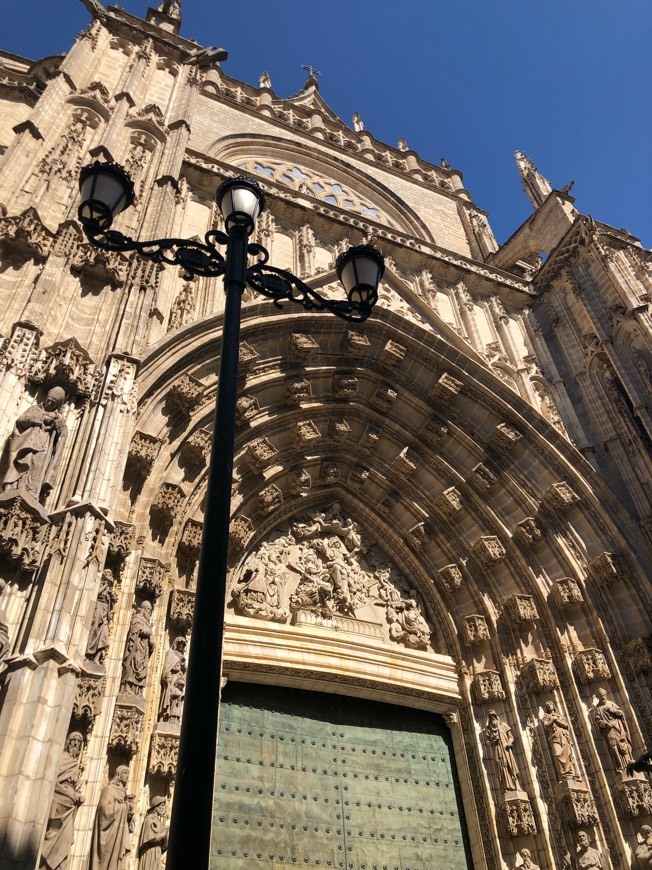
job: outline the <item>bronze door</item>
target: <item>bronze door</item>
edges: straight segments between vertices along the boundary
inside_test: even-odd
[[[261,870],[274,867],[315,867],[347,870],[459,870],[472,867],[463,818],[449,732],[441,718],[435,714],[337,695],[246,684],[228,684],[223,693],[216,780],[211,870]]]

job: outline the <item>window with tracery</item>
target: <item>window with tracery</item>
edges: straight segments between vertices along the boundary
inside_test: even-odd
[[[341,208],[357,212],[363,216],[384,223],[393,223],[377,206],[335,181],[292,163],[273,160],[264,161],[253,160],[240,164],[240,168],[249,173],[262,175],[282,184],[290,186],[299,192],[311,196],[324,202]]]

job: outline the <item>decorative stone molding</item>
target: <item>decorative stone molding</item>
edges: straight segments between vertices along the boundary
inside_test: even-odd
[[[77,682],[76,693],[72,713],[74,719],[85,724],[84,730],[90,730],[101,710],[106,688],[106,678],[101,675],[88,675],[82,674]]]
[[[407,535],[412,544],[418,549],[421,549],[427,545],[430,541],[430,535],[427,530],[425,522],[420,522],[410,529],[408,531]]]
[[[236,425],[241,426],[250,423],[257,413],[259,409],[258,402],[254,397],[247,395],[242,395],[237,399],[236,406]]]
[[[475,698],[478,703],[486,703],[499,700],[504,700],[506,696],[502,684],[500,674],[494,670],[486,670],[476,673],[473,679],[473,689]]]
[[[167,403],[171,410],[179,412],[185,416],[189,416],[190,414],[199,404],[204,391],[204,386],[202,382],[188,374],[184,374],[174,383],[170,387],[167,396]]]
[[[525,546],[531,546],[541,540],[543,536],[542,531],[535,518],[531,517],[527,517],[515,525],[513,532],[514,536],[519,542]]]
[[[471,553],[478,562],[485,567],[489,567],[502,561],[506,558],[506,550],[498,538],[494,536],[483,536],[473,543],[470,549]]]
[[[289,488],[290,494],[303,496],[307,494],[311,487],[311,476],[305,468],[293,470],[290,476]]]
[[[13,370],[18,376],[22,377],[30,372],[38,357],[41,332],[37,327],[28,322],[18,322],[13,325],[11,336],[0,343],[0,365],[2,369]]]
[[[463,575],[459,567],[454,564],[449,564],[438,570],[437,574],[443,586],[447,592],[454,592],[463,588],[465,584]]]
[[[580,587],[575,579],[566,577],[556,580],[552,588],[552,594],[556,602],[561,609],[576,606],[584,602],[584,598]]]
[[[592,794],[586,786],[566,781],[558,785],[555,794],[561,817],[572,828],[592,827],[598,823],[598,812]]]
[[[507,799],[501,804],[501,813],[505,832],[512,837],[519,837],[537,834],[537,830],[531,804],[527,796]]]
[[[337,400],[350,400],[356,396],[358,389],[358,380],[355,376],[348,374],[335,374],[333,378],[332,386],[333,398]]]
[[[392,470],[400,477],[407,478],[416,470],[421,458],[412,451],[409,447],[405,447],[392,462]]]
[[[136,583],[136,587],[137,591],[149,598],[157,599],[162,594],[166,571],[166,565],[157,559],[143,558],[140,561]]]
[[[279,455],[278,450],[265,438],[260,438],[248,443],[245,455],[245,460],[253,473],[258,473],[268,466],[271,462],[276,460]]]
[[[304,365],[311,361],[319,352],[319,345],[312,336],[298,333],[292,333],[288,338],[286,345],[286,350],[291,363]]]
[[[92,359],[75,338],[70,338],[42,350],[35,361],[28,378],[30,382],[43,385],[48,389],[58,386],[65,390],[68,398],[76,397],[86,401],[91,396],[101,371]]]
[[[321,465],[320,474],[320,479],[327,484],[334,484],[340,479],[340,469],[338,464],[331,460],[324,460]]]
[[[440,377],[437,382],[430,395],[432,401],[442,406],[447,407],[451,402],[461,391],[463,384],[448,373],[444,373]]]
[[[267,515],[271,513],[282,506],[283,502],[283,495],[281,490],[272,483],[260,491],[258,498],[259,507],[263,515]]]
[[[160,488],[153,503],[150,507],[150,511],[153,517],[168,524],[172,524],[176,520],[185,498],[185,494],[183,490],[179,485],[170,483],[163,483]]]
[[[547,489],[542,498],[542,505],[547,508],[550,512],[555,513],[565,512],[580,501],[580,497],[565,481],[553,484]]]
[[[178,551],[182,556],[191,561],[198,561],[201,547],[203,528],[203,523],[190,518],[185,524],[179,544]]]
[[[369,424],[363,433],[358,443],[359,447],[367,452],[371,452],[376,447],[381,435],[381,431],[379,427]]]
[[[69,259],[70,271],[76,275],[92,275],[99,279],[102,283],[107,282],[116,287],[123,286],[129,273],[130,261],[125,255],[117,252],[98,250],[87,244],[83,244],[74,248]]]
[[[250,519],[241,515],[233,518],[230,525],[229,534],[229,542],[231,547],[236,551],[240,551],[244,550],[250,537],[253,533],[253,524]]]
[[[635,673],[642,673],[652,671],[652,637],[649,636],[645,637],[640,637],[635,639],[626,645],[625,650],[626,654]]]
[[[316,443],[321,437],[321,433],[315,424],[310,420],[305,420],[297,422],[294,437],[295,446],[301,449]]]
[[[552,662],[546,659],[534,658],[525,664],[521,670],[520,677],[526,692],[537,695],[545,692],[549,692],[559,688],[559,681],[557,673]]]
[[[380,367],[387,371],[395,370],[400,364],[404,358],[406,353],[406,348],[396,342],[389,340],[383,349],[378,360]]]
[[[238,369],[240,374],[244,374],[250,371],[255,365],[260,355],[256,352],[254,348],[245,341],[241,341],[239,348],[239,364]]]
[[[0,496],[0,552],[9,562],[27,572],[32,572],[36,570],[41,560],[50,523],[45,512],[37,502],[27,496],[6,493]]]
[[[286,380],[285,385],[286,403],[291,406],[295,406],[300,405],[302,401],[309,401],[312,395],[311,386],[307,380],[300,378],[293,378]]]
[[[330,439],[337,443],[342,443],[346,441],[350,435],[351,431],[351,428],[347,421],[342,417],[332,417],[329,423],[328,430],[328,435]]]
[[[347,330],[342,339],[340,346],[340,351],[349,358],[354,359],[358,359],[364,357],[367,353],[370,347],[370,341],[364,334],[351,330]]]
[[[464,635],[466,643],[472,646],[489,641],[490,637],[489,627],[486,618],[481,615],[474,614],[469,616],[464,617],[463,626]]]
[[[35,208],[31,207],[18,216],[0,217],[0,237],[3,246],[10,257],[15,253],[38,259],[48,258],[55,236],[44,226]]]
[[[179,734],[154,731],[151,737],[148,773],[152,776],[172,780],[176,773],[179,745]]]
[[[440,516],[449,519],[451,518],[462,509],[462,505],[461,494],[456,487],[449,487],[438,496],[433,503],[433,510]]]
[[[489,440],[489,447],[503,455],[507,455],[522,437],[514,428],[505,423],[499,423],[496,427]]]
[[[448,432],[448,427],[440,423],[435,419],[430,419],[420,431],[421,438],[433,447],[437,447],[441,440]]]
[[[369,477],[370,470],[362,466],[356,465],[352,470],[349,476],[348,483],[349,487],[356,491],[358,491],[362,489]]]
[[[397,398],[397,394],[396,391],[385,385],[379,385],[370,398],[370,403],[379,410],[384,413],[388,412]]]
[[[471,473],[471,479],[479,489],[487,491],[497,483],[497,478],[484,464],[480,463],[474,467]]]
[[[154,463],[159,454],[162,444],[162,439],[136,431],[132,439],[129,448],[127,462],[127,468],[140,477],[145,477],[149,474]]]
[[[575,663],[576,671],[581,683],[588,684],[599,681],[611,679],[611,673],[604,653],[598,649],[587,649],[577,653],[575,657]]]
[[[140,748],[143,723],[143,711],[138,705],[121,703],[116,705],[113,718],[108,744],[109,748],[121,754],[132,756],[136,754]]]
[[[538,621],[539,617],[535,604],[533,596],[521,594],[514,594],[504,601],[504,612],[506,617],[512,625],[518,626],[524,623],[532,623]]]
[[[652,815],[652,788],[647,780],[636,778],[626,778],[619,782],[616,786],[617,791],[621,805],[626,816],[630,818]]]
[[[128,558],[134,547],[136,530],[134,525],[117,521],[109,537],[108,548],[108,554],[112,559],[122,563]]]
[[[194,468],[200,468],[207,463],[208,458],[210,454],[212,441],[212,432],[205,429],[198,429],[191,433],[189,437],[185,439],[181,446],[181,453],[185,461]]]
[[[169,622],[180,632],[185,634],[190,630],[194,614],[195,594],[193,590],[174,588],[170,596],[169,615]]]
[[[606,588],[619,581],[628,582],[631,578],[631,574],[626,559],[622,554],[603,552],[600,556],[589,563],[589,567],[593,577],[598,585]]]

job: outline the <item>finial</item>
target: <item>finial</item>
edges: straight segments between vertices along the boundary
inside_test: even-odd
[[[523,188],[534,208],[537,209],[552,191],[552,187],[550,183],[537,169],[533,162],[524,152],[517,150],[515,153],[516,162],[521,179]]]

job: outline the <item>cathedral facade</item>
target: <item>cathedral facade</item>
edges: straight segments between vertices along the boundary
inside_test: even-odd
[[[312,74],[295,97],[278,97],[265,73],[256,87],[230,78],[219,64],[223,55],[179,36],[180,4],[167,2],[141,20],[120,8],[89,3],[93,19],[66,54],[34,62],[0,52],[0,684],[0,865],[8,870],[155,870],[164,866],[166,821],[172,799],[203,517],[224,303],[220,282],[88,244],[77,219],[79,170],[93,160],[118,161],[134,179],[137,200],[115,225],[132,238],[198,238],[221,226],[214,191],[224,179],[243,173],[259,180],[268,203],[254,230],[271,259],[325,295],[339,293],[334,261],[349,245],[371,242],[383,252],[386,266],[374,315],[362,326],[244,292],[220,732],[211,870],[299,866],[392,870],[649,867],[652,859],[652,790],[646,776],[627,767],[652,744],[651,642],[652,482],[652,255],[634,236],[579,213],[569,189],[556,190],[521,151],[515,161],[534,213],[501,247],[454,167],[429,164],[400,139],[397,148],[375,140],[357,115],[348,127],[328,107]]]

